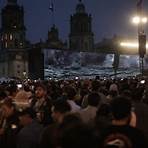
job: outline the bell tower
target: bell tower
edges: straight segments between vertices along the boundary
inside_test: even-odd
[[[2,9],[1,16],[1,23],[2,21],[0,33],[1,43],[2,49],[6,49],[23,48],[25,47],[25,36],[26,29],[24,25],[24,10],[22,6],[18,6],[17,1],[18,0],[7,0],[7,2],[6,6]]]
[[[78,50],[81,51],[85,50],[86,51],[91,51],[93,50],[94,42],[94,35],[92,31],[92,27],[91,25],[92,19],[91,15],[86,13],[85,6],[82,2],[83,1],[79,0],[79,2],[76,7],[76,13],[73,15],[71,15],[70,22],[70,28],[69,41],[70,49]]]
[[[26,43],[28,44],[26,40],[26,34],[25,36],[26,29],[24,25],[24,11],[23,7],[18,5],[17,2],[17,0],[7,0],[6,6],[2,9],[1,14],[1,20],[0,39],[1,44],[0,55],[0,77],[14,77],[23,78],[27,77],[28,73],[28,52],[26,49]]]

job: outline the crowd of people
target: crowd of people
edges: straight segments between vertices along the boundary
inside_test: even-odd
[[[0,84],[0,148],[41,148],[39,147],[48,148],[87,148],[148,148],[148,82],[147,78],[142,79],[134,77],[121,79],[102,79],[98,77],[95,79],[77,79],[61,80],[33,81],[33,80],[18,82],[16,81],[4,82]]]

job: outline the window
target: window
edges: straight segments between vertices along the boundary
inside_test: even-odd
[[[18,54],[17,56],[16,54],[16,60],[21,60],[22,58],[22,56]]]
[[[5,40],[7,40],[7,34],[5,34]]]
[[[10,34],[10,40],[14,39],[13,38],[12,34]]]
[[[5,48],[9,47],[8,46],[8,43],[6,41],[5,43]]]

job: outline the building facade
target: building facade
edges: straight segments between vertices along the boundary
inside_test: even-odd
[[[92,31],[92,27],[91,22],[92,24],[92,19],[91,15],[86,13],[84,4],[83,4],[81,0],[79,0],[79,2],[76,7],[76,13],[73,15],[71,15],[70,22],[70,26],[69,43],[69,48],[72,49],[80,51],[92,51],[94,47],[94,35]]]
[[[16,77],[20,78],[27,77],[28,71],[28,52],[26,46],[27,48],[26,33],[26,29],[24,23],[24,11],[23,7],[18,5],[17,2],[17,0],[7,0],[7,2],[6,6],[2,9],[1,16],[1,20],[0,39],[1,44],[0,55],[0,76]]]
[[[63,49],[67,48],[66,47],[66,43],[63,43],[59,38],[59,32],[57,27],[53,24],[49,31],[48,32],[48,37],[45,44],[45,47],[48,48]]]

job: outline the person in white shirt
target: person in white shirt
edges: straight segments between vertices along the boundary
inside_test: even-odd
[[[95,116],[96,118],[96,114],[98,107],[98,106],[100,102],[100,95],[97,93],[93,93],[95,92],[91,93],[88,95],[88,106],[85,108],[79,111],[81,118],[83,121],[83,122],[88,123],[92,121],[94,121]]]

